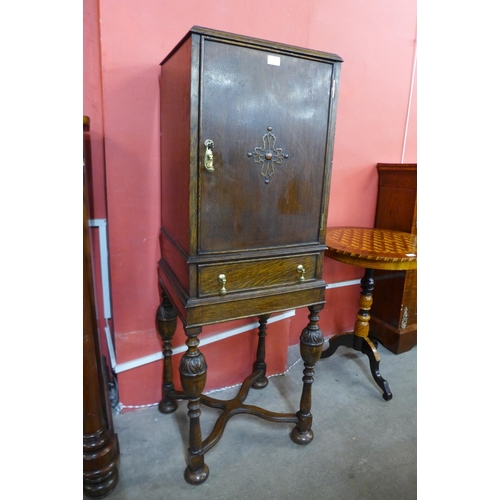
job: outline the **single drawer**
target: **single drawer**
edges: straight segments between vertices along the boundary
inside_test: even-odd
[[[199,297],[203,297],[228,294],[237,292],[261,289],[278,286],[303,283],[316,278],[316,267],[318,254],[276,258],[248,260],[244,261],[198,265]]]

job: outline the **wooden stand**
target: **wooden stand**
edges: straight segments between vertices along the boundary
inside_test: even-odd
[[[229,419],[238,414],[250,414],[274,422],[297,424],[292,430],[290,436],[295,443],[303,445],[312,441],[314,434],[311,428],[312,385],[314,378],[314,367],[321,355],[324,339],[318,324],[320,311],[324,305],[309,306],[309,322],[300,337],[300,349],[304,364],[303,387],[299,410],[295,413],[279,413],[244,403],[251,388],[262,389],[267,386],[265,355],[265,332],[270,314],[259,316],[259,339],[254,370],[244,381],[237,395],[232,400],[220,400],[202,394],[206,379],[207,367],[204,356],[198,349],[198,338],[201,328],[185,328],[188,350],[183,356],[179,367],[183,391],[176,391],[173,384],[171,340],[175,332],[176,314],[168,295],[164,292],[162,304],[158,307],[157,318],[158,326],[164,345],[163,397],[159,404],[159,411],[165,414],[171,413],[177,409],[177,400],[188,400],[188,415],[190,419],[189,448],[189,462],[184,475],[186,481],[191,484],[201,484],[209,477],[209,468],[204,462],[204,455],[220,440]],[[200,426],[201,404],[223,411],[209,436],[203,440]]]

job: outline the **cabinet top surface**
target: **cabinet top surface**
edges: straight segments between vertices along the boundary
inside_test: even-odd
[[[270,48],[294,54],[319,58],[337,62],[343,62],[342,58],[336,54],[300,47],[272,41],[221,31],[198,26],[193,26],[189,31],[172,51],[160,64],[163,64],[176,49],[188,38],[193,34],[197,34],[214,39],[224,40],[234,42],[251,45],[255,47]]]
[[[413,172],[417,173],[417,165],[416,163],[406,164],[384,163],[378,163],[377,166],[378,171],[379,171],[383,170],[400,172],[403,171]]]
[[[336,227],[327,229],[326,242],[328,248],[327,255],[342,262],[367,268],[393,270],[408,270],[417,268],[417,237],[413,234],[385,229],[371,229],[355,227]]]

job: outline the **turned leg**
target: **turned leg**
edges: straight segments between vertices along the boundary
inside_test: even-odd
[[[368,338],[369,331],[370,311],[373,301],[373,292],[375,283],[374,278],[374,270],[367,268],[361,281],[361,292],[359,300],[359,307],[354,328],[354,334],[358,339],[354,341],[354,347],[358,347],[361,348],[362,340]]]
[[[267,322],[271,314],[259,316],[259,331],[258,333],[259,337],[256,360],[254,364],[254,371],[263,370],[263,375],[252,384],[252,388],[259,389],[265,388],[268,384],[268,380],[266,376],[265,349],[265,342],[267,326]]]
[[[368,336],[369,332],[370,311],[373,300],[373,292],[375,284],[374,275],[374,270],[367,268],[361,282],[361,292],[359,302],[359,309],[354,329],[353,348],[367,355],[369,359],[371,373],[376,383],[383,390],[383,398],[388,401],[393,397],[387,381],[381,375],[379,369],[380,357],[376,347],[373,342]]]
[[[162,303],[158,308],[156,316],[157,325],[163,344],[163,354],[164,358],[162,392],[162,399],[159,404],[158,408],[161,413],[167,414],[176,410],[178,406],[177,401],[169,395],[175,391],[173,381],[172,362],[171,358],[172,354],[172,340],[176,330],[177,318],[176,312],[166,293],[162,293]]]
[[[208,478],[209,472],[208,466],[204,462],[203,444],[200,424],[201,406],[200,398],[206,382],[207,370],[207,365],[204,357],[198,348],[199,343],[198,336],[201,332],[201,327],[191,328],[185,327],[185,332],[188,338],[186,344],[188,348],[187,352],[182,356],[179,367],[181,382],[184,391],[188,399],[188,415],[190,423],[189,434],[189,447],[188,452],[189,458],[189,462],[184,474],[185,480],[191,484],[201,484]]]
[[[323,308],[323,304],[317,305],[309,306],[309,322],[306,328],[302,332],[300,339],[300,348],[301,356],[304,362],[303,379],[303,388],[300,403],[300,409],[297,413],[298,421],[297,426],[291,431],[291,439],[298,444],[307,444],[312,441],[314,434],[311,428],[312,424],[312,416],[310,412],[312,404],[312,384],[314,380],[314,366],[320,358],[324,340],[323,335],[318,325],[319,319],[319,312]]]

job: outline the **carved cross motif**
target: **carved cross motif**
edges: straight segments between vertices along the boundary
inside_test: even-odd
[[[253,152],[246,153],[248,157],[253,157],[254,163],[261,164],[261,174],[264,178],[267,185],[274,173],[274,165],[282,165],[283,159],[287,159],[289,155],[283,153],[283,148],[275,148],[276,138],[271,132],[273,127],[268,127],[268,133],[262,137],[263,147],[256,147]]]

